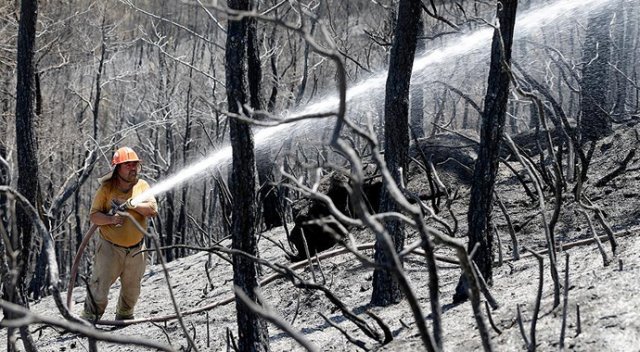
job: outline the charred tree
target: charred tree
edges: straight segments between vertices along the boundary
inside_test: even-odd
[[[9,220],[9,207],[8,200],[4,192],[0,192],[0,228],[7,233],[10,225]],[[3,239],[0,243],[0,278],[4,286],[6,287],[5,280],[9,278],[9,268],[5,258],[9,257],[4,255],[7,253],[6,243]],[[10,184],[10,180],[9,178],[10,172],[9,165],[4,162],[0,162],[0,186],[5,186]],[[0,158],[6,161],[7,155],[7,149],[3,142],[0,142]],[[3,111],[8,105],[3,104]]]
[[[232,174],[230,187],[233,198],[232,221],[232,248],[255,256],[257,252],[257,203],[256,166],[253,135],[249,125],[234,118],[229,122],[232,153]],[[245,17],[238,20],[228,20],[225,60],[226,86],[229,112],[233,114],[244,114],[244,106],[248,101],[247,87],[248,73],[247,66],[251,67],[250,61],[257,53],[247,53],[256,46],[249,44],[251,19]],[[238,331],[238,346],[240,351],[269,351],[269,337],[266,322],[237,297],[236,304]],[[259,287],[257,268],[255,262],[245,256],[233,254],[234,284],[251,300],[259,304],[256,291]],[[228,7],[233,10],[248,11],[254,7],[252,0],[228,0]]]
[[[176,239],[175,232],[176,225],[175,198],[176,198],[174,190],[170,190],[166,193],[165,204],[166,210],[164,224],[164,240],[162,245],[170,247],[178,243]],[[165,146],[167,155],[167,159],[170,163],[167,173],[171,175],[175,160],[174,153],[173,134],[169,126],[165,131]],[[174,248],[167,248],[164,254],[167,262],[174,260],[175,256]]]
[[[262,72],[259,51],[259,44],[257,26],[257,21],[254,17],[247,20],[247,61],[249,96],[250,105],[254,111],[258,111],[263,110],[262,89]],[[272,159],[268,156],[257,169],[260,187],[259,196],[260,211],[266,229],[270,229],[282,225],[281,217],[278,211],[279,207],[278,189],[269,183],[272,181],[271,173],[273,166]]]
[[[509,90],[510,77],[509,73],[517,4],[517,0],[503,0],[498,3],[497,15],[499,22],[499,27],[495,29],[492,44],[490,69],[481,126],[481,139],[473,176],[468,214],[468,253],[478,246],[473,259],[487,283],[492,284],[492,264],[493,260],[492,245],[491,217],[493,201],[494,186],[498,168],[501,142],[505,121]],[[469,279],[463,274],[460,278],[454,297],[454,302],[460,302],[468,299]]]
[[[630,59],[633,51],[634,29],[634,24],[637,13],[633,13],[633,7],[638,5],[632,4],[625,0],[618,0],[614,32],[616,40],[615,46],[617,50],[614,54],[615,58],[616,76],[616,84],[614,113],[619,116],[627,114],[627,104],[628,86],[627,77],[629,77],[632,66]]]
[[[182,137],[183,142],[182,147],[182,159],[184,167],[186,167],[188,162],[192,142],[192,110],[193,72],[193,66],[195,63],[197,48],[197,44],[194,44],[192,49],[189,72],[189,83],[187,89],[185,107],[186,105],[184,135]],[[178,231],[181,235],[181,243],[185,245],[189,243],[187,242],[188,232],[187,220],[188,208],[188,202],[189,186],[185,184],[181,196],[180,210],[178,220]],[[186,248],[181,248],[179,256],[184,258],[187,254]]]
[[[7,230],[9,225],[8,220],[7,196],[3,193],[0,193],[0,225]],[[9,185],[10,181],[10,170],[9,165],[4,162],[0,162],[0,185]],[[9,95],[5,94],[0,102],[0,116],[8,116],[10,113]],[[7,140],[0,140],[0,157],[6,161],[7,157],[7,152],[8,146],[5,144]],[[8,125],[6,120],[0,118],[0,134],[7,136]],[[0,89],[9,89],[9,83],[5,81],[0,87]],[[4,250],[4,241],[0,241],[0,250]],[[4,256],[4,251],[0,252],[0,257]],[[4,69],[1,73],[1,74],[5,74]]]
[[[249,93],[250,93],[249,99],[250,105],[253,110],[263,110],[263,104],[261,92],[262,88],[262,72],[259,48],[260,47],[258,30],[257,29],[257,19],[253,18],[249,18],[246,20],[247,32],[247,68]]]
[[[395,36],[392,46],[385,95],[385,150],[384,154],[385,162],[394,178],[395,183],[400,184],[403,174],[403,170],[407,170],[409,159],[409,128],[408,123],[410,82],[421,15],[421,0],[401,0],[399,4]],[[371,305],[384,306],[399,302],[402,298],[402,292],[399,284],[384,266],[391,265],[389,254],[385,253],[385,247],[381,239],[377,239],[375,246],[375,261],[378,265],[374,272]],[[388,220],[384,226],[394,242],[395,251],[400,252],[404,245],[405,235],[400,221],[394,220]],[[394,201],[385,187],[381,194],[380,207],[380,212],[394,212],[399,210],[398,206]]]
[[[175,259],[177,251],[172,246],[178,243],[175,234],[176,224],[178,216],[175,209],[176,199],[176,191],[172,189],[166,193],[164,205],[162,208],[165,212],[165,216],[162,222],[164,226],[163,230],[164,235],[161,239],[161,244],[167,248],[164,252],[165,259],[169,262]],[[159,90],[158,111],[161,111],[163,119],[169,120],[173,117],[172,112],[169,106],[171,98],[170,86],[169,69],[165,54],[160,50],[158,53]],[[175,150],[174,138],[173,131],[170,125],[165,126],[164,137],[165,159],[168,164],[168,168],[164,171],[169,175],[173,173],[176,166],[176,162],[177,156]],[[158,40],[161,40],[162,35],[168,35],[169,29],[164,21],[159,24],[160,31]],[[164,18],[168,10],[167,9],[167,1],[163,0],[161,4],[161,14]]]
[[[273,163],[263,161],[258,168],[259,182],[260,186],[259,193],[259,202],[262,208],[262,222],[264,226],[264,230],[269,230],[283,225],[284,214],[281,214],[281,210],[282,206],[280,201],[282,192],[277,188],[279,187],[273,185],[274,180],[271,170],[272,172]]]
[[[411,89],[410,126],[413,137],[420,139],[425,136],[424,125],[424,98],[423,85],[414,85]],[[417,40],[416,47],[416,51],[421,52],[425,50],[425,39],[421,38]],[[418,26],[418,36],[424,36],[424,22],[421,16]]]
[[[273,112],[276,106],[277,99],[279,92],[279,81],[278,64],[277,55],[270,55],[270,59],[269,59],[271,71],[271,77],[272,85],[271,90],[267,104],[267,112]],[[271,33],[267,41],[267,45],[270,47],[274,47],[277,43],[276,34],[276,28],[275,24],[272,28]],[[274,12],[277,17],[277,9],[275,9]]]
[[[38,4],[37,0],[23,0],[21,4],[18,34],[16,102],[15,126],[16,130],[16,145],[18,164],[18,170],[17,189],[29,202],[37,207],[39,190],[36,129],[35,100],[36,91],[35,72],[36,26],[37,22]],[[14,271],[15,279],[5,278],[5,284],[12,281],[16,284],[3,285],[5,299],[13,303],[28,307],[28,303],[25,290],[29,267],[29,262],[32,246],[33,225],[28,215],[21,207],[17,207],[17,231],[10,232],[12,250],[17,253]],[[24,346],[27,351],[36,351],[27,326],[20,328],[20,332]],[[5,318],[10,320],[20,317],[10,311],[4,311]],[[13,351],[15,347],[8,337],[7,351]]]
[[[610,35],[610,24],[614,13],[606,4],[601,11],[595,11],[590,15],[587,26],[585,42],[583,48],[583,58],[584,66],[582,70],[581,90],[582,96],[580,110],[581,114],[580,129],[583,142],[596,141],[612,133],[612,121],[609,115],[608,93],[610,86],[611,74],[610,63],[612,42]]]

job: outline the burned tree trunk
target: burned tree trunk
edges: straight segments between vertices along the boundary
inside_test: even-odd
[[[164,252],[164,256],[167,262],[173,261],[176,257],[177,250],[172,247],[179,242],[175,235],[177,216],[175,209],[175,205],[177,201],[176,191],[172,189],[166,193],[163,209],[165,213],[164,219],[159,219],[165,227],[162,229],[164,236],[161,237],[161,244],[167,248]],[[169,70],[170,68],[165,55],[162,51],[158,52],[159,91],[160,99],[157,104],[157,108],[165,119],[171,119],[173,114],[169,106],[170,99],[171,99]],[[164,132],[164,148],[165,156],[168,166],[165,172],[170,175],[174,172],[177,165],[177,158],[173,131],[168,125]],[[159,35],[166,35],[169,31],[165,22],[161,22],[159,26],[160,31]],[[161,4],[161,13],[164,17],[167,11],[167,1],[163,0]]]
[[[263,104],[261,92],[262,88],[262,71],[259,50],[259,37],[257,29],[257,20],[254,18],[249,18],[246,20],[247,40],[247,72],[249,92],[249,100],[251,108],[255,110],[263,110]]]
[[[232,248],[253,255],[257,255],[257,218],[256,167],[253,135],[249,125],[236,119],[230,119],[230,133],[232,152],[232,174],[230,187],[233,198],[232,221]],[[248,58],[255,57],[255,53],[247,53],[248,48],[253,47],[249,43],[251,19],[244,18],[239,20],[232,20],[228,22],[225,62],[228,109],[232,114],[244,114],[243,107],[248,100],[247,93],[247,72]],[[269,351],[269,339],[266,321],[252,311],[239,297],[236,301],[239,346],[239,351]],[[259,287],[257,268],[255,262],[245,256],[233,254],[234,283],[251,301],[258,302],[256,291]],[[251,9],[253,4],[250,0],[227,0],[230,9],[247,11]]]
[[[585,64],[582,71],[581,92],[582,91],[580,131],[584,141],[595,141],[612,133],[612,122],[610,116],[607,96],[609,89],[610,74],[611,38],[609,33],[611,20],[613,12],[605,5],[602,11],[595,11],[589,18],[583,50],[583,60]]]
[[[274,164],[270,156],[264,158],[257,168],[260,189],[259,194],[260,213],[261,211],[265,229],[270,229],[282,225],[282,220],[279,211],[279,202],[278,191],[276,187],[270,184],[272,180],[271,173]],[[259,45],[256,19],[247,19],[247,55],[248,85],[250,94],[249,99],[252,109],[256,111],[262,110],[264,105],[261,94],[262,86],[262,74],[261,63],[259,53]],[[276,69],[275,63],[272,63],[272,70]],[[272,111],[273,107],[272,105],[269,110]]]
[[[0,229],[5,232],[9,232],[9,225],[10,227],[9,219],[10,217],[8,199],[4,192],[0,192]],[[3,142],[0,142],[0,158],[3,158],[0,162],[0,186],[5,186],[9,185],[10,181],[9,177],[10,173],[9,165],[5,161],[7,157],[7,149]],[[3,239],[0,243],[0,280],[2,280],[3,286],[6,286],[5,280],[9,278],[9,265],[6,259],[9,257],[4,254],[8,253],[6,247],[7,243]],[[7,106],[3,104],[3,111]],[[1,125],[0,125],[0,127],[6,127]]]
[[[257,169],[259,184],[259,211],[262,215],[262,221],[264,225],[264,229],[267,230],[283,225],[284,217],[281,211],[284,196],[277,186],[273,185],[274,178],[272,171],[276,165],[272,156],[271,151],[267,149],[264,156],[258,155]],[[248,36],[248,78],[250,97],[250,104],[253,110],[263,110],[264,106],[261,93],[262,87],[262,75],[261,64],[258,50],[260,46],[258,41],[257,28],[257,22],[254,18],[249,21]],[[272,93],[273,103],[270,99],[268,110],[273,112],[275,101],[275,95],[277,95],[277,82],[273,88]],[[275,73],[276,70],[276,64],[272,61],[272,68]],[[285,150],[289,148],[290,142],[285,142]]]
[[[625,0],[618,0],[616,15],[616,21],[614,30],[616,41],[615,63],[616,68],[616,79],[615,100],[614,113],[619,116],[627,114],[627,104],[628,86],[627,77],[629,77],[633,65],[630,59],[633,51],[634,29],[634,24],[638,21],[633,17],[637,17],[637,12],[633,12],[635,6],[638,5],[629,3]]]
[[[425,136],[424,125],[424,98],[423,85],[419,84],[411,88],[410,124],[411,132],[414,138],[422,138]],[[419,53],[425,50],[425,39],[418,39],[416,45],[416,49]],[[420,18],[417,36],[424,36],[424,21]]]
[[[38,2],[34,0],[22,0],[21,5],[18,38],[17,63],[16,112],[15,116],[16,126],[16,136],[18,167],[18,191],[32,204],[38,208],[37,203],[39,187],[38,175],[39,173],[37,156],[36,119],[34,108],[35,98],[35,65],[34,61]],[[33,226],[27,213],[18,206],[17,211],[17,231],[11,231],[11,240],[12,250],[18,252],[15,271],[15,285],[4,286],[4,296],[6,300],[28,307],[25,286],[28,273],[30,254],[32,243]],[[27,326],[20,328],[20,332],[26,351],[36,351]],[[5,319],[11,319],[19,318],[15,313],[4,311]],[[9,345],[7,350],[11,351],[16,347],[10,344],[11,339],[7,339]],[[10,281],[5,278],[5,282]]]
[[[473,259],[477,265],[481,274],[489,284],[492,280],[492,266],[493,258],[492,249],[491,218],[493,199],[494,185],[498,169],[501,137],[503,132],[509,92],[510,76],[506,65],[510,66],[517,0],[502,0],[499,4],[497,12],[500,27],[494,31],[492,46],[490,68],[481,129],[481,138],[478,156],[474,169],[468,215],[468,251],[470,252],[478,245]],[[468,297],[468,278],[463,274],[460,279],[454,295],[454,302],[465,301]]]
[[[165,218],[163,223],[164,227],[164,236],[161,238],[163,246],[170,247],[165,250],[164,255],[168,263],[174,260],[174,250],[172,246],[177,243],[174,230],[175,226],[175,193],[173,190],[169,190],[166,194],[164,208],[166,209]],[[169,156],[167,160],[172,160],[171,154],[173,155],[169,150],[171,145],[173,145],[171,139],[167,136],[167,152]],[[173,169],[170,166],[169,170]]]
[[[396,183],[400,184],[403,170],[407,170],[409,146],[408,106],[410,81],[416,47],[417,38],[421,13],[421,0],[401,0],[399,4],[398,17],[395,35],[390,58],[388,78],[386,83],[385,106],[385,161]],[[380,265],[374,271],[372,296],[371,301],[372,305],[385,306],[399,302],[403,296],[399,285],[393,277],[390,270],[385,269],[384,265],[391,265],[382,240],[377,238],[375,248],[375,262]],[[403,228],[399,220],[388,220],[384,226],[394,242],[394,249],[397,253],[403,248],[405,236]],[[385,187],[381,194],[380,207],[380,212],[391,212],[398,211],[398,207]]]
[[[186,105],[185,123],[182,147],[182,161],[184,166],[186,167],[190,152],[192,140],[192,98],[193,84],[192,80],[194,72],[193,68],[190,66],[189,73],[189,83],[187,88]],[[188,229],[187,216],[188,212],[189,186],[185,185],[181,195],[181,201],[177,228],[180,235],[180,243],[187,246]],[[194,44],[192,50],[191,58],[190,62],[193,67],[196,58],[197,44]],[[181,248],[179,252],[179,257],[187,257],[187,252],[186,248]]]
[[[8,164],[6,163],[8,146],[5,144],[6,140],[0,140],[0,158],[3,158],[0,162],[0,185],[10,185],[10,169]],[[0,193],[0,224],[4,229],[8,229],[9,225],[9,220],[7,198],[4,193]],[[5,94],[0,102],[0,114],[8,116],[10,113],[9,94]],[[7,136],[9,127],[6,121],[0,119],[0,135]],[[4,253],[4,241],[0,241],[0,261]],[[0,87],[0,89],[9,89],[9,81],[4,81]],[[2,70],[0,73],[4,75],[6,71]],[[0,273],[4,276],[3,271],[0,271]],[[4,264],[1,261],[0,266]],[[0,277],[0,279],[4,279],[4,277]]]

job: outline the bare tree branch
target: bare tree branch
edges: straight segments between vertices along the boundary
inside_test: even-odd
[[[294,329],[291,325],[286,322],[268,307],[258,305],[251,300],[243,291],[236,286],[234,286],[234,291],[239,298],[249,307],[249,309],[275,325],[279,328],[284,331],[306,349],[311,352],[320,351],[300,333]],[[265,302],[258,293],[255,294],[258,295],[260,302]]]

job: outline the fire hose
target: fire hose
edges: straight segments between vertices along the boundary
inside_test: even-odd
[[[75,285],[76,277],[79,265],[83,254],[93,234],[98,226],[94,224],[92,224],[85,234],[82,241],[79,246],[72,265],[67,292],[67,308],[71,311],[72,297],[72,293]],[[129,201],[122,204],[119,204],[112,200],[112,205],[111,209],[108,213],[108,215],[113,215],[120,211],[124,211],[131,206]]]
[[[91,226],[85,234],[82,241],[79,246],[72,265],[69,281],[67,292],[67,309],[71,310],[72,297],[72,293],[75,285],[75,280],[78,269],[79,264],[85,249],[91,239],[93,234],[97,228],[97,225],[93,224]]]

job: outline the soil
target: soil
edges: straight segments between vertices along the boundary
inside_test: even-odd
[[[556,230],[557,241],[563,248],[557,254],[559,274],[564,294],[564,278],[569,275],[564,349],[574,351],[640,351],[640,222],[640,161],[638,157],[631,161],[629,170],[603,187],[592,186],[596,181],[613,170],[629,151],[639,145],[637,126],[631,124],[619,127],[614,134],[599,143],[594,154],[590,175],[585,192],[604,213],[608,223],[617,234],[618,251],[613,255],[609,241],[602,244],[610,263],[606,267],[595,243],[570,247],[569,244],[594,236],[570,193],[565,191],[564,205]],[[369,338],[341,313],[321,292],[298,289],[281,278],[262,287],[263,300],[273,312],[289,323],[320,351],[352,351],[361,350],[321,317],[321,313],[355,339],[363,342],[368,349],[383,351],[424,350],[413,316],[406,301],[387,307],[369,307],[373,271],[349,253],[322,259],[321,264],[295,270],[306,279],[323,283],[348,307],[371,326],[378,326],[365,312],[374,312],[388,325],[395,339],[383,346]],[[502,265],[495,267],[491,292],[500,306],[490,314],[501,333],[490,328],[491,342],[495,351],[515,351],[528,349],[518,326],[517,307],[521,308],[527,339],[531,341],[530,331],[540,276],[538,260],[528,255],[513,261],[512,246],[505,219],[499,208],[495,206],[494,217],[501,243]],[[232,296],[232,272],[230,263],[215,255],[200,253],[167,264],[173,292],[182,311],[192,310]],[[455,265],[440,262],[439,271],[444,351],[482,350],[482,346],[470,303],[454,305],[450,302],[461,270]],[[520,245],[536,251],[546,248],[539,207],[526,196],[521,185],[509,169],[502,167],[496,189],[518,230],[516,234]],[[184,322],[201,351],[227,350],[228,330],[237,338],[234,302],[201,313],[184,316]],[[550,276],[549,257],[545,253],[544,262],[542,300],[535,331],[536,348],[540,351],[558,350],[562,326],[564,301],[554,309],[554,286]],[[157,317],[174,313],[167,287],[167,281],[160,265],[150,265],[144,277],[141,297],[137,306],[136,317]],[[188,344],[177,320],[164,323],[141,323],[120,328],[110,333],[166,343],[177,349],[187,349]],[[41,351],[87,350],[87,338],[33,325],[34,338]],[[416,255],[406,257],[405,267],[430,329],[431,325],[427,272],[424,259]],[[285,243],[285,233],[281,227],[262,234],[274,241],[260,240],[261,258],[286,263],[285,255],[272,241]],[[304,350],[298,343],[274,325],[269,324],[270,347],[274,351]],[[464,238],[469,187],[460,182],[459,196],[452,209],[459,222],[458,238]],[[50,297],[31,304],[32,311],[47,316],[60,317]],[[144,349],[138,346],[99,342],[99,351],[139,351]],[[83,287],[74,290],[74,313],[80,313],[85,294]],[[119,288],[117,283],[112,289],[106,318],[112,318]],[[354,232],[354,238],[361,243],[373,241],[372,234],[362,229]],[[588,211],[599,235],[606,234],[592,212]],[[553,201],[548,195],[545,213],[548,220],[551,216]],[[425,181],[416,179],[409,185],[418,188],[425,186]],[[439,247],[438,254],[453,256],[450,250]],[[417,236],[409,232],[407,242],[412,243]],[[206,274],[206,261],[211,262],[209,269],[210,284]],[[111,326],[97,325],[100,330],[111,331]],[[453,219],[442,211],[442,216],[449,222]],[[270,276],[270,271],[263,267],[263,276]],[[1,330],[0,339],[5,339],[6,330]],[[372,256],[372,250],[363,250],[364,254]],[[565,262],[567,255],[569,264],[567,273]]]

